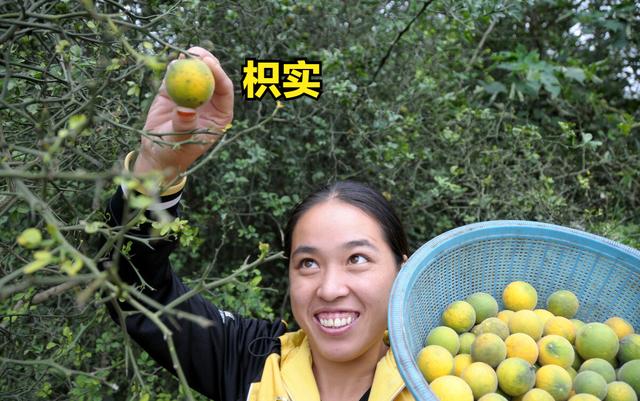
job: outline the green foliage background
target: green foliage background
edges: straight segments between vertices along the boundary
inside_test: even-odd
[[[204,46],[218,56],[236,88],[236,117],[228,135],[242,133],[189,178],[183,201],[183,217],[189,221],[188,241],[173,256],[174,267],[185,280],[196,286],[207,266],[215,260],[211,276],[226,277],[248,257],[256,258],[260,241],[280,251],[287,211],[315,186],[337,179],[352,178],[375,184],[398,208],[414,249],[437,234],[463,224],[492,219],[522,219],[543,221],[583,229],[640,248],[640,84],[639,47],[640,5],[633,1],[508,1],[504,0],[362,1],[129,1],[126,6],[114,1],[25,1],[0,4],[0,159],[0,399],[100,400],[175,399],[187,396],[183,387],[128,341],[101,306],[114,294],[86,265],[75,277],[60,271],[65,260],[76,260],[70,246],[94,261],[105,254],[95,239],[110,232],[99,223],[125,154],[138,145],[145,114],[162,78],[164,63],[192,45]],[[292,60],[299,57],[322,61],[323,94],[318,102],[307,98],[285,102],[272,119],[276,101],[246,102],[241,95],[241,66],[246,58]],[[289,319],[285,263],[279,260],[244,272],[239,279],[204,294],[223,308],[252,316]],[[49,242],[45,248],[60,257],[30,276],[22,268],[34,258],[32,251],[18,246],[15,239],[27,227],[39,227]]]

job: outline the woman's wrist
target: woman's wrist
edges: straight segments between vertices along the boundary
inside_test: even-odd
[[[126,155],[124,163],[125,171],[128,171],[132,172],[134,176],[141,176],[153,171],[161,171],[164,175],[164,177],[161,196],[172,194],[182,190],[186,183],[186,177],[178,178],[179,171],[176,167],[168,168],[158,167],[151,157],[145,157],[144,154],[133,151]],[[142,190],[141,192],[147,192]]]

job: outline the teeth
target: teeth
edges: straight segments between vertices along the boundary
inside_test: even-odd
[[[320,321],[321,325],[325,327],[336,328],[343,327],[352,323],[353,321],[353,317],[349,316],[349,317],[342,318],[328,319],[320,319]]]

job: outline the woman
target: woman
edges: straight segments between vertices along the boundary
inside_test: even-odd
[[[397,271],[407,257],[407,241],[400,222],[388,203],[378,192],[355,182],[340,182],[310,195],[292,213],[285,235],[285,251],[289,258],[290,295],[293,314],[302,330],[288,334],[284,323],[242,318],[218,309],[197,295],[179,305],[179,309],[207,317],[215,323],[212,327],[204,328],[185,320],[178,319],[176,324],[170,323],[178,357],[190,386],[217,401],[247,400],[272,401],[278,400],[305,401],[411,400],[383,337],[387,324],[387,306],[390,290]],[[162,87],[150,110],[145,127],[148,131],[161,133],[187,131],[205,128],[219,132],[231,122],[233,111],[233,86],[217,59],[206,50],[196,47],[188,50],[205,61],[216,77],[216,89],[211,101],[197,110],[177,108]],[[161,239],[151,249],[138,242],[133,245],[127,260],[122,258],[118,261],[120,277],[130,283],[137,283],[142,278],[148,285],[145,293],[164,305],[188,291],[171,270],[168,258],[176,243]],[[187,145],[175,150],[144,138],[135,163],[130,166],[133,154],[126,156],[125,167],[138,174],[153,170],[166,171],[169,183],[187,168],[215,142],[216,135],[197,134],[195,139],[207,141],[206,145]],[[128,317],[126,321],[128,332],[152,357],[169,370],[174,371],[166,343],[160,330],[140,313]],[[161,203],[150,208],[177,215],[180,196],[186,178],[161,193]],[[121,225],[126,194],[120,188],[109,203],[110,225]],[[172,141],[186,140],[184,136],[162,138]],[[141,234],[148,234],[148,223]]]

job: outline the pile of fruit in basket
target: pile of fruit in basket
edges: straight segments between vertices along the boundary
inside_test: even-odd
[[[499,311],[498,302],[489,294],[480,292],[469,295],[466,300],[453,302],[442,312],[442,325],[431,330],[424,347],[417,356],[417,362],[433,393],[442,401],[506,401],[510,400],[529,401],[638,401],[640,394],[640,334],[636,334],[632,325],[622,317],[613,316],[604,322],[584,322],[574,318],[580,304],[575,294],[566,290],[559,290],[550,295],[546,301],[546,309],[535,309],[538,302],[537,292],[533,286],[523,281],[515,281],[505,287],[502,296],[505,310]]]

